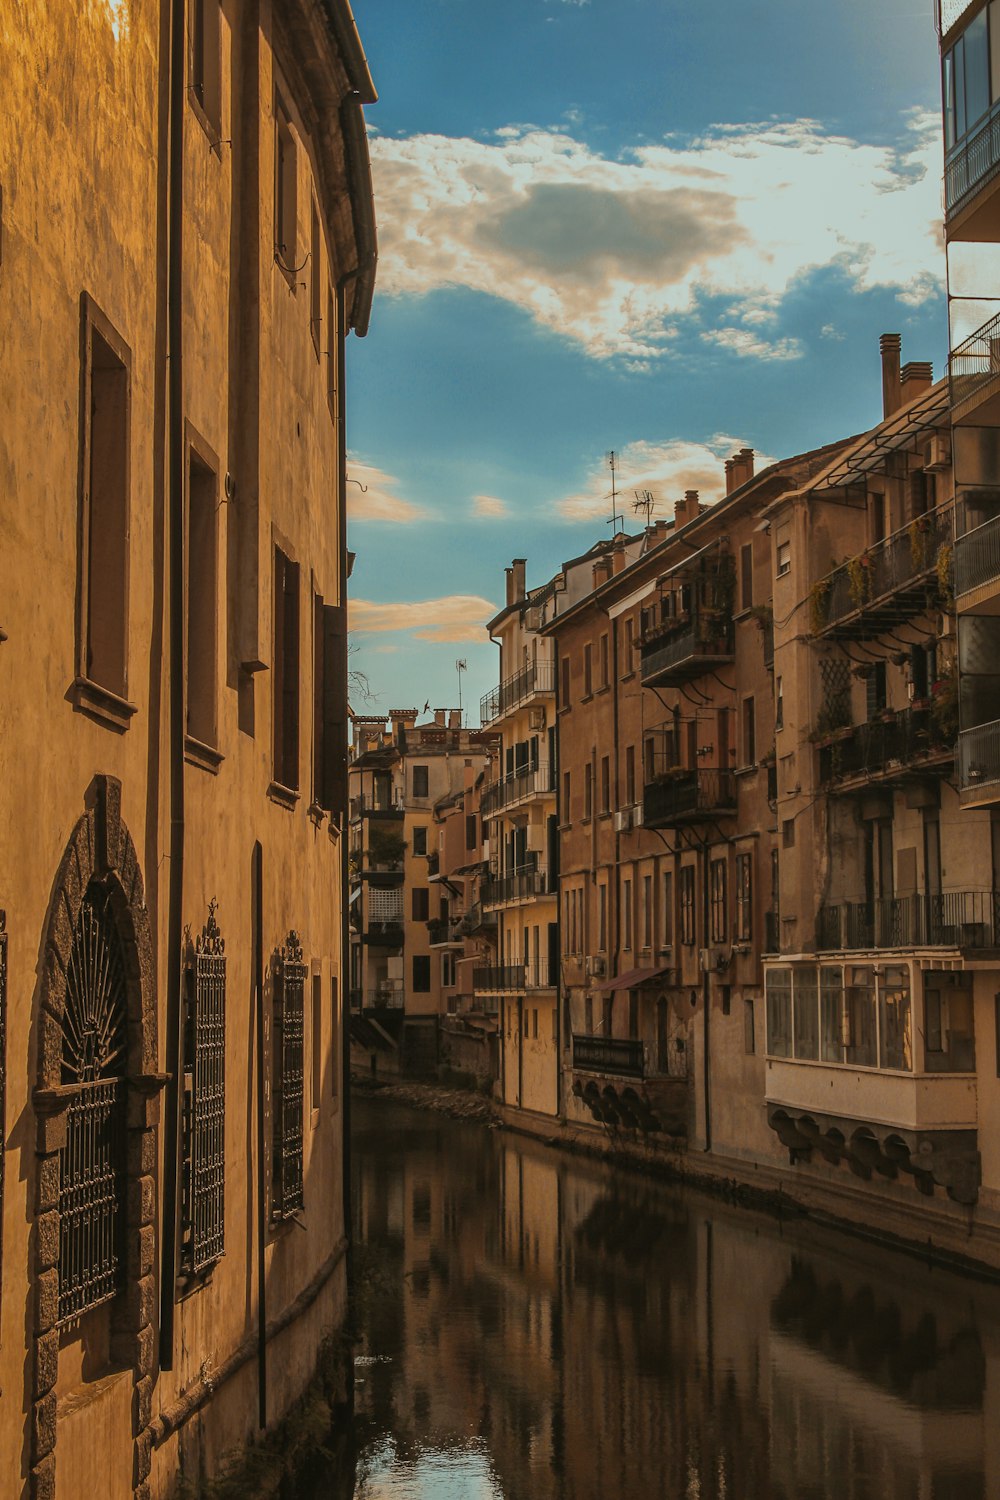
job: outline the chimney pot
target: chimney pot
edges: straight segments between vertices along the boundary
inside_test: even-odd
[[[886,333],[880,336],[880,350],[882,370],[883,418],[888,418],[899,408],[902,398],[900,378],[901,336],[897,333]]]
[[[435,725],[443,727],[446,725],[447,710],[443,708],[435,708],[433,712]]]
[[[448,728],[451,730],[461,730],[462,711],[458,709],[453,709],[449,711],[448,720]]]
[[[914,399],[921,391],[929,389],[933,382],[933,367],[930,361],[911,361],[902,367],[900,382],[900,400],[903,405]]]
[[[725,492],[727,496],[736,488],[735,473],[736,460],[732,458],[725,460]]]

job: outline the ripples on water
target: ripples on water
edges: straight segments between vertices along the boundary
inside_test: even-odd
[[[363,1341],[355,1370],[359,1454],[355,1500],[771,1500],[980,1500],[1000,1495],[1000,1291],[804,1223],[784,1224],[677,1190],[614,1177],[601,1165],[568,1159],[540,1144],[362,1098],[355,1106],[355,1218]]]

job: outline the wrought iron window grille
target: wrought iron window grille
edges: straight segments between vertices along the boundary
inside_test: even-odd
[[[187,968],[184,1060],[183,1163],[181,1266],[189,1275],[199,1275],[209,1270],[224,1254],[226,976],[225,943],[216,920],[217,902],[212,898],[208,920],[194,945]]]
[[[285,1220],[303,1209],[304,1008],[305,967],[302,947],[297,933],[293,929],[273,960],[273,1023],[272,1046],[273,1087],[272,1220]]]

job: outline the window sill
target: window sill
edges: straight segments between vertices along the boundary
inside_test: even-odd
[[[184,745],[185,759],[188,763],[196,766],[216,776],[220,766],[225,757],[221,751],[190,735],[186,735]]]
[[[637,674],[634,668],[622,674],[621,679],[622,682],[627,682],[633,680]]]
[[[83,676],[78,676],[72,684],[67,696],[77,710],[87,714],[105,725],[121,733],[128,729],[132,718],[137,711],[137,706],[110,690]]]
[[[273,780],[267,787],[267,798],[288,811],[293,811],[300,798],[298,790],[287,787]]]
[[[597,688],[594,696],[602,696],[611,691],[611,683],[605,683]]]
[[[732,774],[737,777],[747,777],[757,772],[759,768],[759,764],[757,762],[734,768]]]
[[[307,814],[310,819],[317,828],[321,826],[327,814],[325,809],[318,803],[314,801],[309,804],[307,810]]]
[[[600,821],[607,821],[613,816],[613,812],[611,809],[607,809],[600,812],[598,816]]]

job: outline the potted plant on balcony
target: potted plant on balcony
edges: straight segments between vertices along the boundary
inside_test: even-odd
[[[931,560],[932,542],[931,518],[926,513],[915,518],[911,523],[909,529],[909,539],[912,564],[915,570],[921,571],[929,566]]]
[[[820,579],[813,584],[809,595],[810,615],[810,629],[813,634],[819,634],[828,622],[829,597],[831,586],[831,579],[829,575]]]
[[[872,561],[869,553],[865,552],[850,559],[847,563],[848,586],[851,599],[855,606],[860,607],[870,599],[872,583]]]
[[[945,543],[940,548],[937,554],[935,565],[938,593],[941,605],[947,611],[953,611],[955,607],[955,600],[953,584],[953,549],[950,543]]]
[[[949,743],[953,741],[958,731],[958,704],[957,673],[953,665],[951,673],[939,679],[932,684],[932,696],[931,717],[934,730],[941,739]]]

